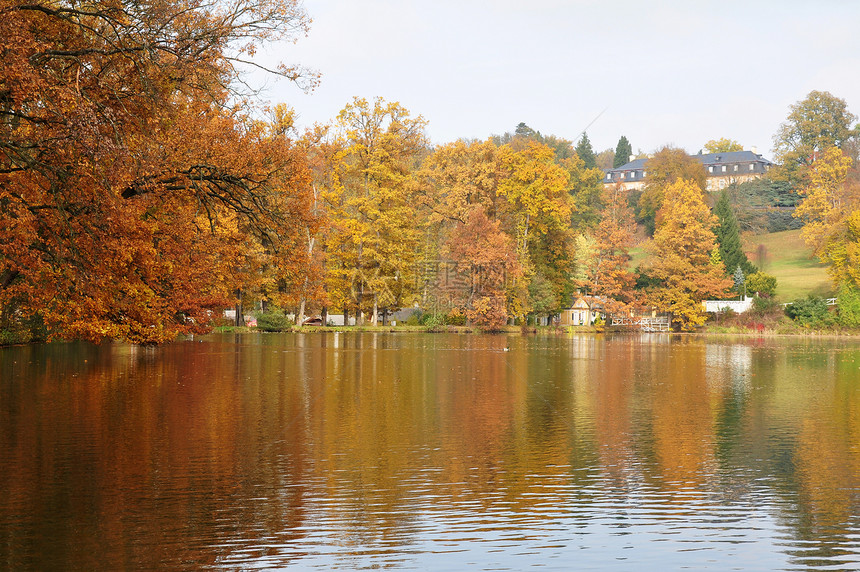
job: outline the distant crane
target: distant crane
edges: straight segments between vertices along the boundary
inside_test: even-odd
[[[588,128],[592,126],[608,109],[608,107],[606,107],[581,131],[580,136],[585,135]]]

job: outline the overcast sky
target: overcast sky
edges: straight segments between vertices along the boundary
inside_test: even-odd
[[[265,55],[316,69],[322,75],[318,89],[307,95],[286,81],[268,81],[265,99],[291,104],[298,112],[300,127],[331,120],[355,96],[393,100],[429,121],[428,134],[434,144],[512,131],[520,121],[545,134],[554,134],[575,142],[585,127],[595,151],[615,147],[620,135],[626,135],[635,150],[650,152],[669,143],[695,153],[709,140],[727,136],[770,157],[773,135],[790,110],[789,106],[813,90],[825,90],[847,101],[851,112],[860,113],[860,1],[707,1],[664,2],[593,0],[305,0],[304,6],[313,20],[309,35],[297,43],[275,46]]]

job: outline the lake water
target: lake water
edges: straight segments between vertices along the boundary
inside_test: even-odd
[[[855,570],[860,568],[860,342],[848,340],[720,339],[662,334],[628,335],[491,336],[440,334],[331,333],[215,335],[156,348],[123,345],[54,344],[0,349],[0,569],[114,570],[355,569],[470,570]]]

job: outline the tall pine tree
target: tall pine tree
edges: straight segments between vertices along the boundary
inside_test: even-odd
[[[586,133],[583,134],[575,149],[576,153],[583,161],[587,169],[596,168],[597,164],[595,155],[589,139]]]
[[[714,229],[718,244],[720,253],[727,275],[732,275],[739,266],[745,276],[756,272],[757,268],[749,261],[741,246],[738,221],[729,202],[728,193],[724,191],[714,208],[714,213],[717,217],[718,222]]]
[[[632,147],[627,138],[622,135],[619,140],[616,147],[614,160],[613,163],[613,168],[619,167],[629,162],[632,155]]]

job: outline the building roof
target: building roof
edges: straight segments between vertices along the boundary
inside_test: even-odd
[[[603,309],[607,298],[600,296],[594,296],[578,294],[573,294],[573,301],[570,308],[574,308],[581,299],[588,307],[591,310]]]
[[[644,169],[644,165],[648,160],[648,158],[642,158],[640,159],[636,159],[621,166],[606,171],[607,173],[614,172],[627,171],[636,170],[640,170]]]
[[[761,163],[767,165],[773,165],[770,161],[751,151],[738,151],[721,153],[690,155],[706,166],[721,165],[726,165],[740,163]],[[637,159],[619,167],[607,170],[607,174],[620,172],[637,171],[645,169],[648,158]]]
[[[717,165],[739,163],[761,162],[769,165],[773,165],[769,160],[764,159],[762,155],[754,153],[751,151],[739,151],[732,152],[692,155],[706,166],[711,165]]]

